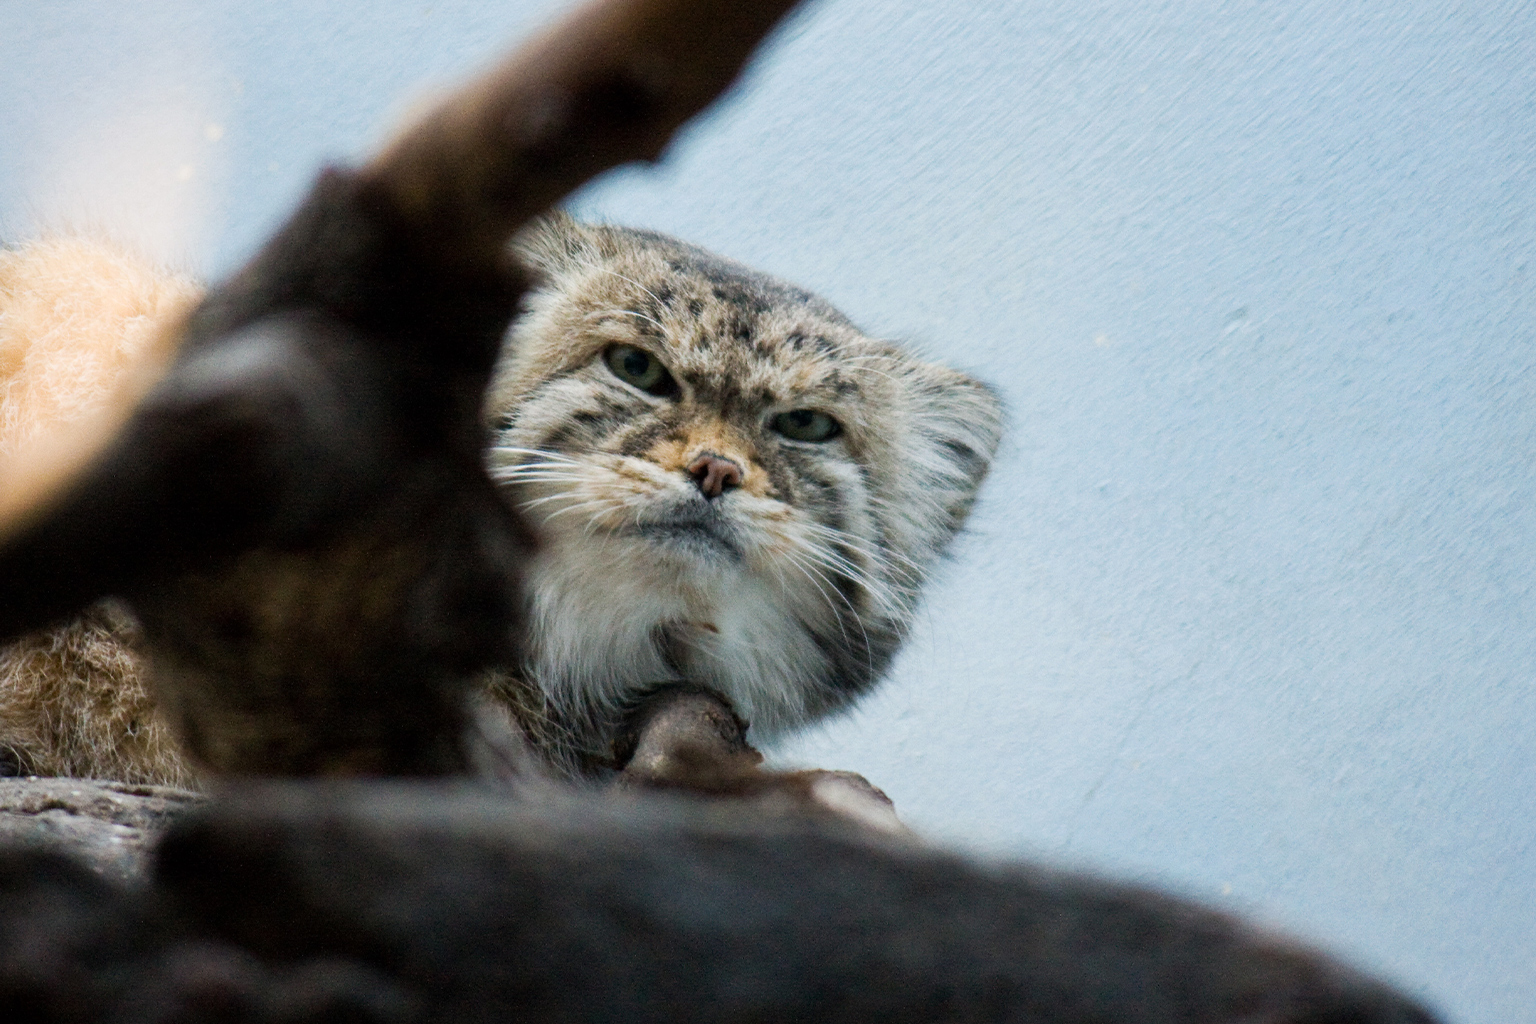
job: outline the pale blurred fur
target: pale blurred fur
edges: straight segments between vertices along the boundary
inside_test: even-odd
[[[190,279],[166,272],[111,244],[64,236],[0,252],[0,459],[12,459],[106,407],[157,347],[166,324],[190,307],[201,291]],[[0,647],[0,753],[20,772],[187,785],[194,779],[146,689],[142,663],[131,645],[136,626],[122,608],[104,602],[71,624]]]
[[[486,406],[495,436],[488,461],[512,502],[533,510],[543,544],[530,570],[528,659],[519,672],[487,679],[488,692],[508,708],[551,760],[570,770],[604,758],[606,737],[628,703],[658,683],[703,682],[730,698],[760,734],[794,727],[845,706],[878,682],[907,632],[921,586],[965,518],[999,439],[1000,407],[979,382],[864,334],[816,296],[664,236],[578,223],[557,214],[523,236],[520,253],[537,278]],[[0,254],[0,458],[89,413],[122,386],[161,328],[197,299],[198,287],[101,243],[63,238]],[[196,777],[157,715],[133,644],[136,626],[123,608],[104,602],[73,623],[0,649],[0,749],[23,772],[189,785]],[[674,403],[647,397],[612,378],[601,353],[615,343],[641,345],[659,356],[686,389]],[[763,425],[780,408],[824,408],[845,426],[835,445],[786,444]],[[731,494],[703,504],[687,467],[701,449],[740,461],[746,477]],[[630,520],[694,532],[686,543],[629,532]]]

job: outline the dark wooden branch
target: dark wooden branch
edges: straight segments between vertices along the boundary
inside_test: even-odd
[[[713,0],[645,0],[621,4],[597,0],[532,41],[401,136],[363,170],[365,178],[382,184],[397,209],[444,248],[443,259],[477,264],[500,256],[505,238],[515,228],[600,171],[628,161],[658,158],[677,128],[730,86],[759,41],[798,0],[756,0],[732,3]]]
[[[12,496],[0,512],[0,641],[47,624],[108,593],[127,598],[144,623],[158,700],[175,722],[190,752],[207,767],[226,773],[441,773],[464,768],[465,692],[471,672],[512,661],[519,569],[528,538],[497,496],[481,465],[483,392],[522,286],[505,265],[504,242],[521,223],[607,166],[658,155],[679,125],[732,82],[760,37],[793,5],[789,0],[602,0],[586,6],[457,96],[361,171],[327,170],[295,216],[246,267],[211,292],[182,328],[174,361],[116,431],[75,443],[73,461],[0,467],[0,491]]]

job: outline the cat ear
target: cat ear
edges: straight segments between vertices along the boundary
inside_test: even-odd
[[[1005,407],[991,387],[964,373],[937,364],[913,363],[902,376],[908,392],[908,435],[904,440],[904,468],[900,475],[903,504],[918,523],[918,552],[912,556],[922,563],[936,556],[961,528],[974,503],[980,485],[989,471],[1001,438]]]
[[[535,218],[514,236],[511,246],[514,257],[534,278],[533,285],[545,283],[583,266],[589,266],[598,261],[601,255],[591,228],[564,212],[555,210]]]

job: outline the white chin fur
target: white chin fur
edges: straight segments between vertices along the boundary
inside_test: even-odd
[[[528,576],[531,673],[556,707],[613,710],[638,691],[683,678],[712,688],[729,698],[758,735],[771,734],[804,721],[808,711],[802,699],[809,683],[826,677],[825,659],[793,608],[801,596],[734,559],[677,545],[599,531],[549,530]],[[675,638],[668,653],[660,649],[657,641],[664,628]]]

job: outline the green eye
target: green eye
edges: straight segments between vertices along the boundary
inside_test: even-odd
[[[609,369],[621,380],[648,393],[662,397],[674,396],[679,390],[674,379],[659,359],[642,349],[628,345],[613,345],[605,351],[604,358]]]
[[[824,442],[836,436],[841,432],[841,427],[837,420],[824,413],[812,410],[794,410],[776,415],[771,422],[772,429],[791,440],[810,442]]]

